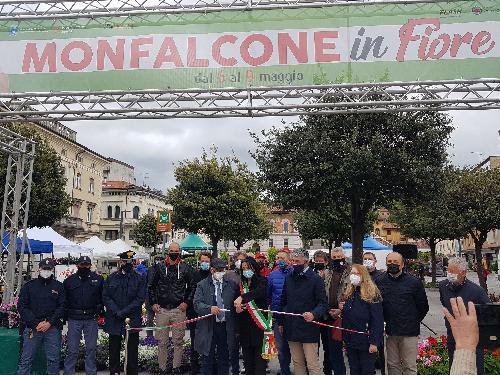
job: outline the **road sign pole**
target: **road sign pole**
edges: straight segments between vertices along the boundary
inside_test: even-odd
[[[166,250],[167,234],[166,232],[162,232],[163,241],[162,250],[162,255],[165,256]]]

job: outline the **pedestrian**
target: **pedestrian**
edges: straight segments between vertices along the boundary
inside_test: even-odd
[[[281,297],[283,290],[285,279],[287,275],[294,271],[290,263],[290,254],[286,251],[279,251],[276,255],[276,261],[277,269],[276,269],[270,273],[267,282],[267,299],[273,311],[281,311]],[[278,353],[278,358],[280,366],[281,375],[291,375],[290,368],[291,356],[287,338],[280,332],[276,319],[273,328],[276,345]]]
[[[298,314],[302,316],[278,315],[278,324],[283,335],[288,339],[295,375],[317,375],[321,373],[318,354],[318,344],[320,336],[319,325],[309,323],[322,318],[328,308],[327,299],[323,280],[315,273],[313,269],[308,267],[308,252],[301,249],[295,249],[292,254],[293,272],[286,276],[285,282],[280,304],[280,310],[289,313]]]
[[[329,266],[329,257],[327,253],[319,250],[314,253],[313,266],[316,273],[323,279],[325,286],[330,284],[332,276],[332,271]],[[323,351],[323,371],[324,375],[331,375],[333,370],[330,358],[329,342],[331,341],[331,328],[324,326],[320,326],[320,335]],[[327,312],[319,321],[326,324],[332,324],[332,319]]]
[[[96,375],[97,371],[96,362],[96,353],[98,329],[98,325],[96,319],[103,310],[102,296],[103,286],[103,278],[96,273],[91,271],[91,259],[87,256],[82,256],[78,259],[77,272],[64,280],[63,284],[66,297],[66,318],[68,322],[67,341],[67,355],[64,362],[64,375],[71,375],[75,374],[75,368],[78,357],[81,337],[83,332],[85,343],[85,371],[87,375]]]
[[[341,311],[339,305],[341,298],[349,283],[350,267],[347,263],[345,253],[341,247],[337,247],[332,250],[332,268],[331,272],[327,273],[325,277],[325,288],[328,301],[328,313],[329,317],[328,322],[332,325],[337,326],[341,326],[342,322],[341,315]],[[342,337],[341,333],[337,331],[332,332],[329,336],[329,344],[328,342],[330,364],[332,368],[334,375],[346,375],[346,369],[344,359]]]
[[[137,328],[141,327],[142,323],[142,305],[145,301],[146,287],[146,278],[135,271],[133,267],[135,251],[127,251],[119,254],[119,270],[113,273],[105,280],[103,290],[103,302],[106,309],[104,330],[109,334],[109,363],[110,375],[115,375],[120,373],[120,356],[122,340],[126,333],[126,328],[125,323],[126,319],[130,319],[130,327]],[[127,366],[125,370],[128,375],[138,375],[138,355],[139,335],[139,331],[129,331],[127,349]]]
[[[196,313],[200,316],[211,314],[214,316],[197,322],[196,329],[196,340],[194,345],[194,349],[201,354],[201,375],[210,375],[214,374],[214,366],[216,365],[218,375],[229,375],[229,349],[235,336],[236,326],[234,302],[239,294],[239,289],[237,283],[226,277],[227,265],[223,260],[215,257],[211,262],[210,275],[199,282],[197,286],[193,302]]]
[[[146,290],[145,307],[147,315],[146,326],[149,327],[153,327],[155,314],[151,305],[149,301],[149,294]],[[165,257],[161,255],[154,256],[154,264],[148,268],[146,275],[147,275],[147,285],[149,285],[153,277],[154,273],[154,266],[165,261]],[[157,345],[157,341],[154,337],[153,330],[146,330],[146,342],[152,344]]]
[[[271,272],[272,271],[268,266],[267,262],[266,255],[265,253],[256,253],[255,258],[255,259],[260,266],[260,271],[259,273],[261,277],[267,278]]]
[[[47,360],[47,375],[59,375],[61,339],[65,304],[65,294],[63,284],[54,278],[54,263],[52,259],[45,258],[39,264],[39,277],[27,282],[21,289],[17,306],[21,322],[24,327],[22,350],[16,375],[30,375],[33,360],[39,348],[43,347]]]
[[[468,266],[465,258],[456,257],[448,260],[448,268],[447,279],[440,282],[439,284],[440,300],[442,305],[450,311],[452,311],[451,306],[450,299],[453,298],[461,297],[466,306],[470,301],[475,304],[485,304],[491,302],[485,290],[478,285],[467,279],[466,275]],[[453,363],[454,353],[456,346],[455,340],[449,324],[447,320],[444,321],[447,329],[447,338],[450,370]],[[485,373],[484,368],[484,351],[479,347],[476,351],[476,360],[477,374],[482,375]]]
[[[420,280],[404,271],[404,260],[402,254],[395,252],[390,252],[386,259],[387,272],[377,280],[377,285],[381,293],[383,301],[383,307],[387,338],[386,347],[386,355],[388,375],[404,375],[417,374],[417,365],[418,337],[420,333],[420,324],[430,309],[424,287]]]
[[[212,276],[211,269],[211,264],[212,254],[208,252],[201,252],[198,258],[199,262],[198,267],[193,274],[194,280],[195,285],[196,285],[203,280],[208,277]],[[198,352],[195,350],[190,350],[190,364],[191,362],[190,373],[192,375],[197,375],[200,369],[200,364]],[[186,324],[190,332],[191,347],[193,348],[197,345],[195,343],[196,339],[196,331],[197,321]],[[187,312],[187,317],[189,320],[197,317],[198,315],[196,312],[193,300],[193,304],[189,305]]]
[[[236,309],[238,329],[240,333],[240,344],[242,349],[245,372],[246,375],[265,375],[266,371],[266,361],[262,356],[262,351],[264,335],[264,330],[256,324],[255,312],[250,307],[250,302],[254,301],[254,306],[261,309],[267,309],[266,294],[267,280],[259,275],[259,265],[253,258],[248,257],[241,262],[242,278],[240,284],[240,296],[236,298],[234,305]]]
[[[186,313],[187,309],[192,303],[196,287],[194,276],[194,270],[186,263],[181,260],[180,247],[178,243],[172,242],[169,246],[168,255],[163,263],[156,265],[153,277],[148,287],[150,302],[156,315],[156,324],[159,326],[166,326],[187,320]],[[168,342],[170,331],[172,332],[173,354],[173,374],[180,374],[182,369],[180,369],[184,347],[184,343],[185,325],[177,325],[168,329],[157,330],[156,336],[158,342],[158,360],[160,371],[166,373],[167,371],[167,362]]]
[[[346,331],[343,332],[343,339],[346,344],[347,355],[351,375],[375,375],[375,368],[376,354],[383,339],[384,323],[382,300],[379,290],[373,281],[366,267],[358,264],[353,264],[351,269],[349,285],[341,298],[345,301],[340,304],[342,312],[342,327],[346,329],[361,332],[366,332],[366,334],[357,333]]]

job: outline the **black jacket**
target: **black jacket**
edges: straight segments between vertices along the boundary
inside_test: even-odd
[[[418,336],[420,333],[420,323],[425,317],[429,310],[428,302],[425,290],[421,280],[411,275],[404,273],[397,277],[393,277],[387,273],[377,278],[376,283],[382,295],[383,301],[384,318],[386,323],[386,331],[388,335],[399,336]]]
[[[240,342],[242,347],[255,346],[261,346],[264,335],[264,331],[259,328],[253,320],[247,308],[247,310],[237,315],[238,330],[240,334]],[[251,284],[249,287],[249,293],[241,293],[242,299],[242,303],[245,304],[249,303],[250,301],[254,301],[258,308],[264,309],[268,308],[266,297],[267,280],[259,275],[255,274],[251,279]],[[264,312],[264,316],[267,318],[268,314]]]
[[[47,280],[39,277],[30,281],[23,286],[21,290],[17,306],[22,322],[31,329],[35,329],[38,324],[44,320],[48,321],[51,325],[61,329],[65,305],[65,294],[63,284],[52,277]]]
[[[64,280],[63,284],[66,295],[66,317],[69,319],[81,320],[86,319],[93,319],[102,311],[102,300],[103,278],[99,275],[93,272],[91,272],[87,277],[83,278],[76,273]]]
[[[149,301],[151,305],[158,304],[163,308],[170,309],[176,308],[183,302],[191,306],[196,288],[195,278],[193,269],[187,264],[183,262],[176,265],[172,265],[168,266],[163,262],[154,266],[154,274],[148,287]]]
[[[370,275],[372,279],[372,281],[376,283],[379,278],[384,275],[385,275],[385,272],[381,270],[377,269],[376,269],[372,272],[370,272]]]
[[[194,270],[193,273],[194,282],[196,286],[200,282],[211,275],[210,269],[205,271],[200,269],[198,270]],[[188,308],[186,314],[187,314],[187,318],[192,319],[198,316],[196,313],[193,303]],[[194,323],[188,323],[188,328],[194,327],[196,326],[196,322],[192,322]],[[196,288],[195,286],[195,290],[196,292]]]

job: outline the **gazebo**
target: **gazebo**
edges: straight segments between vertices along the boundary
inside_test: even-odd
[[[208,244],[201,238],[196,234],[194,233],[189,233],[180,243],[180,247],[182,252],[186,252],[190,253],[194,252],[198,250],[202,251],[203,250],[212,250],[212,246]]]

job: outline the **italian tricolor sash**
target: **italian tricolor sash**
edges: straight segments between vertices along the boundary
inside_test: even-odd
[[[252,299],[247,305],[247,310],[255,323],[260,329],[264,331],[264,335],[262,347],[262,358],[269,360],[277,356],[277,350],[274,336],[272,328],[272,313],[270,312],[268,313],[268,317],[266,318],[263,312],[257,307],[256,303]],[[243,281],[240,284],[240,288],[241,294],[247,293],[249,292],[249,288],[247,283]]]

